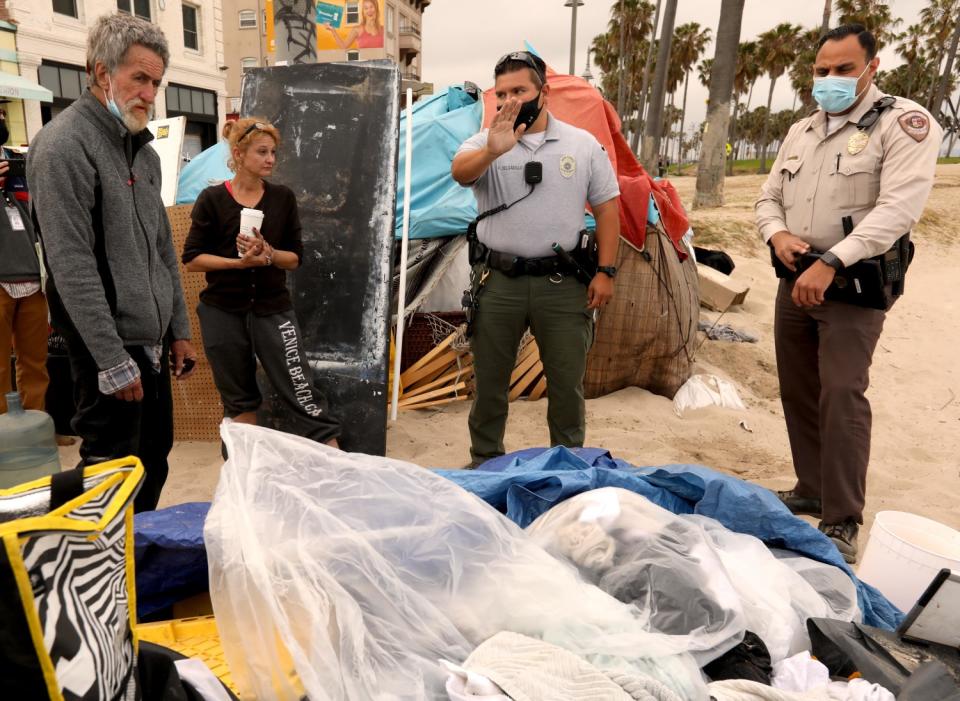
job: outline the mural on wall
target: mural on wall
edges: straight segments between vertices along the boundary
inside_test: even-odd
[[[273,0],[269,4],[268,10],[273,9],[272,13],[268,11],[267,16],[272,18],[274,22],[268,22],[268,47],[276,51],[278,60],[286,60],[289,64],[304,63],[313,63],[316,59],[316,25],[311,19],[314,14],[313,8],[314,4],[313,0]]]

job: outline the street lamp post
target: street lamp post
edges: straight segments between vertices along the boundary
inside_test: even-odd
[[[587,83],[592,83],[594,77],[591,71],[590,66],[590,59],[591,49],[589,46],[587,50],[587,54],[586,65],[584,71],[581,76]]]
[[[572,7],[571,30],[571,43],[570,48],[569,71],[569,75],[575,75],[576,32],[577,26],[577,8],[584,4],[583,0],[566,0],[565,7]]]

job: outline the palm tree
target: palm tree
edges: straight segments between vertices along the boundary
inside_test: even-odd
[[[898,38],[895,29],[902,23],[902,19],[893,17],[889,5],[883,0],[836,0],[836,7],[840,24],[859,23],[864,25],[875,36],[879,50],[887,43]]]
[[[711,31],[708,27],[701,29],[700,23],[692,22],[679,26],[675,34],[672,55],[672,63],[682,69],[684,87],[682,104],[680,116],[680,126],[676,161],[678,165],[682,164],[684,155],[683,139],[690,74],[711,40]]]
[[[948,93],[947,86],[951,76],[953,65],[960,43],[960,0],[931,0],[931,7],[935,7],[942,12],[940,16],[944,30],[948,31],[952,29],[952,37],[946,57],[946,64],[938,82],[937,88],[928,106],[934,117],[939,119],[942,114],[942,108],[944,99]],[[928,8],[920,12],[922,20],[924,11]],[[939,68],[939,60],[935,65]]]
[[[656,9],[647,44],[643,69],[641,87],[637,114],[638,114],[632,137],[631,148],[634,153],[638,152],[639,141],[641,132],[641,122],[645,128],[646,119],[644,114],[647,101],[647,94],[649,89],[650,71],[653,55],[653,50],[656,43],[656,34],[661,12],[662,0],[657,0]]]
[[[815,102],[812,96],[813,80],[813,65],[816,61],[817,45],[821,33],[819,29],[814,28],[803,31],[798,38],[797,54],[789,70],[791,85],[802,102],[802,112],[807,113],[813,110]]]
[[[760,158],[760,173],[766,173],[769,117],[774,92],[777,81],[794,61],[796,57],[796,41],[801,30],[799,26],[788,23],[780,23],[774,28],[763,33],[759,37],[759,58],[770,78],[770,86],[767,104],[767,119],[764,125]]]
[[[668,76],[667,72],[670,64],[670,54],[678,0],[666,0],[659,44],[656,68],[648,115],[644,127],[642,162],[648,171],[655,172],[655,168],[657,157],[660,151],[660,144],[664,106]]]
[[[604,94],[611,96],[616,95],[617,108],[625,134],[630,124],[629,116],[633,113],[640,76],[640,58],[646,51],[646,38],[654,9],[653,5],[645,0],[623,0],[611,7],[611,18],[606,32],[594,38],[591,47],[595,62],[602,72],[601,83]]]
[[[903,97],[911,98],[913,91],[913,83],[918,61],[922,58],[924,53],[923,38],[926,28],[918,24],[907,26],[907,30],[898,37],[899,43],[897,47],[897,53],[904,61],[905,90],[901,93]]]
[[[733,93],[734,101],[733,116],[730,122],[730,130],[729,141],[733,146],[734,152],[727,162],[727,175],[732,176],[734,163],[739,157],[740,141],[736,136],[739,132],[738,123],[738,115],[740,110],[739,97],[745,93],[747,94],[747,102],[744,109],[749,111],[754,85],[762,73],[762,67],[757,60],[758,44],[752,40],[747,42],[740,42],[738,49],[737,62]]]
[[[711,72],[707,119],[707,124],[704,130],[698,167],[694,208],[722,206],[723,202],[724,168],[725,148],[731,111],[730,102],[733,97],[734,83],[737,72],[737,62],[743,12],[745,0],[722,0],[714,57]]]
[[[832,0],[825,0],[821,26],[820,31],[820,35],[826,34],[830,28],[830,22],[832,11]]]

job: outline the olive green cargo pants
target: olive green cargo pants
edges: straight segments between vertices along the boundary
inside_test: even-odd
[[[585,435],[585,409],[583,385],[587,353],[593,341],[594,320],[592,310],[587,309],[586,286],[572,276],[520,276],[512,278],[492,270],[481,293],[471,341],[476,381],[476,392],[469,418],[472,459],[477,460],[498,456],[505,453],[503,439],[508,412],[508,396],[511,374],[515,366],[519,342],[528,327],[537,341],[547,380],[548,402],[547,420],[551,446],[582,447]]]

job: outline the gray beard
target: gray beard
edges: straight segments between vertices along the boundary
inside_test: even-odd
[[[154,118],[154,110],[153,106],[149,106],[146,118],[142,123],[138,117],[134,115],[132,111],[125,108],[121,110],[123,117],[123,124],[131,134],[138,134],[146,129],[148,122]]]

